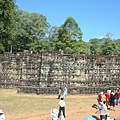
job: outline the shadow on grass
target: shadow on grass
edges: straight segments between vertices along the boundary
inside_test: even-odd
[[[94,104],[93,103],[92,108],[93,108],[97,109],[98,107],[98,105]]]

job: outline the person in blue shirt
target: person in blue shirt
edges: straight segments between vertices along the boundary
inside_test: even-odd
[[[65,99],[67,95],[67,91],[68,91],[66,87],[63,89],[63,93],[64,99]]]
[[[52,108],[51,108],[51,112],[52,120],[58,120],[58,111],[59,113],[58,109]]]

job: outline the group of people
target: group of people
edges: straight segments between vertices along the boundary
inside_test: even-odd
[[[51,112],[52,120],[58,120],[60,117],[60,120],[65,120],[66,115],[65,114],[65,105],[66,107],[65,99],[67,95],[67,88],[66,87],[62,90],[61,86],[58,92],[59,106],[59,108],[57,109],[53,108],[55,109],[51,109]]]
[[[108,111],[106,110],[111,110],[115,111],[115,106],[118,105],[119,107],[120,103],[120,88],[116,88],[118,89],[115,91],[111,90],[113,91],[109,90],[106,90],[108,91],[104,94],[105,96],[105,100],[103,100],[103,92],[99,93],[97,98],[99,107],[99,110],[103,110]],[[109,111],[107,114],[107,111],[105,115],[100,115],[100,120],[104,119],[103,118],[104,116],[105,120],[107,120],[107,119],[109,116]]]
[[[67,95],[67,90],[68,92],[67,87],[64,87],[63,91],[61,87],[60,86],[58,93],[58,99],[62,98],[61,97],[62,95],[64,99],[65,99]]]

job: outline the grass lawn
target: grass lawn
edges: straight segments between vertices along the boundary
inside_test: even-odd
[[[51,108],[58,108],[58,104],[59,100],[57,99],[57,95],[44,95],[26,94],[21,94],[17,93],[17,90],[9,89],[1,89],[0,92],[0,110],[1,108],[4,112],[6,117],[6,120],[32,120],[33,117],[33,120],[51,120],[50,112]],[[97,99],[96,101],[97,95],[68,95],[65,101],[66,101],[66,119],[69,120],[80,120],[79,118],[85,118],[83,117],[88,116],[95,115],[96,108],[92,108],[93,103],[94,104],[97,104]],[[112,110],[111,115],[112,113],[114,118],[115,117],[118,119],[116,120],[120,120],[120,114],[117,114],[118,111],[120,111],[120,106],[116,106],[116,111],[114,111],[114,114]],[[98,116],[97,116],[98,118],[100,117]],[[29,119],[30,118],[32,119]]]

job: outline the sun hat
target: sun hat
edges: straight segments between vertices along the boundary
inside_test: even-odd
[[[57,111],[59,110],[54,108],[53,111],[53,113],[58,114],[59,111]]]
[[[0,113],[4,113],[1,109],[0,112]]]
[[[103,92],[102,92],[99,94],[103,94]]]
[[[103,105],[103,102],[99,102],[100,105]]]

